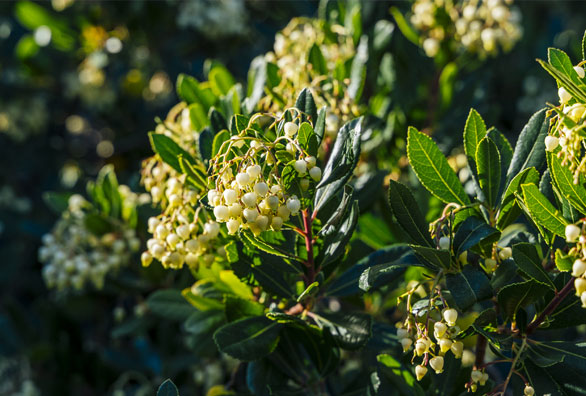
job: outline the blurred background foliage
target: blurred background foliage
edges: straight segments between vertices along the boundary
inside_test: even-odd
[[[113,164],[120,180],[138,193],[140,161],[151,154],[147,133],[155,127],[154,117],[163,117],[177,100],[174,87],[179,72],[205,79],[205,59],[221,61],[239,81],[245,82],[252,58],[273,50],[275,34],[296,16],[317,16],[327,1],[195,0],[183,1],[131,2],[55,0],[41,3],[25,2],[0,2],[0,246],[0,395],[51,395],[152,394],[163,378],[170,377],[187,394],[204,393],[213,386],[235,380],[225,376],[235,367],[234,361],[198,358],[193,350],[214,349],[212,345],[197,345],[177,330],[177,324],[150,315],[143,296],[168,284],[182,285],[181,275],[170,275],[157,266],[141,270],[138,257],[102,290],[62,296],[47,291],[36,254],[42,239],[60,215],[50,210],[43,198],[44,191],[84,191],[85,185],[106,164]],[[458,64],[449,84],[436,83],[443,67],[397,30],[382,45],[392,58],[369,70],[363,96],[367,102],[382,84],[396,120],[392,141],[377,160],[379,168],[397,173],[404,164],[404,138],[407,124],[431,131],[446,153],[458,149],[462,127],[470,107],[476,108],[488,123],[505,133],[512,143],[531,114],[556,97],[555,81],[547,77],[534,58],[544,58],[549,46],[561,47],[577,60],[586,19],[582,2],[520,2],[523,36],[511,52],[473,64]],[[391,5],[408,14],[410,2],[357,1],[342,2],[344,6],[360,5],[363,30],[371,31],[380,18],[396,23],[389,11]],[[362,218],[359,235],[372,249],[393,242],[392,232],[371,232],[380,225],[375,215]],[[148,219],[150,208],[139,209],[139,223]]]

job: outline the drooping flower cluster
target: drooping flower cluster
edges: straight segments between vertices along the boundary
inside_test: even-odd
[[[142,182],[151,195],[153,203],[158,204],[162,210],[162,214],[150,218],[148,222],[148,231],[154,236],[147,243],[147,250],[141,256],[142,265],[148,266],[154,258],[160,261],[165,268],[179,269],[185,264],[194,269],[200,264],[211,265],[217,258],[221,260],[225,258],[225,253],[221,239],[219,224],[212,220],[206,209],[199,206],[199,201],[203,192],[186,181],[186,175],[182,175],[155,155],[143,162]],[[198,133],[192,130],[189,112],[184,103],[180,103],[170,111],[165,121],[157,126],[156,133],[161,133],[170,138],[187,152],[195,156],[195,150]]]
[[[429,0],[416,0],[412,7],[411,22],[422,34],[421,44],[426,54],[430,57],[435,57],[443,46],[456,53],[465,52],[475,53],[480,58],[496,55],[499,50],[508,52],[520,38],[522,34],[520,23],[520,13],[518,9],[511,7],[512,0],[443,0],[439,1]]]
[[[560,86],[558,93],[560,101],[560,105],[557,109],[558,113],[554,118],[549,134],[545,139],[546,150],[552,152],[561,147],[556,156],[562,160],[562,165],[567,167],[572,171],[574,178],[574,184],[580,183],[580,177],[586,176],[586,157],[583,153],[584,138],[583,133],[583,129],[586,124],[586,103],[574,97],[564,88]],[[575,73],[575,77],[583,81],[586,77],[586,73],[583,66],[583,61],[569,73]]]
[[[414,344],[413,360],[422,357],[421,361],[415,368],[416,380],[420,380],[427,374],[429,365],[438,375],[443,372],[445,354],[451,351],[455,358],[462,359],[464,352],[464,344],[456,338],[461,329],[455,324],[458,318],[458,312],[452,308],[445,308],[441,310],[439,306],[445,304],[441,299],[441,295],[437,295],[429,300],[422,300],[412,305],[412,299],[419,288],[412,288],[401,297],[407,297],[408,318],[398,326],[397,335],[405,353],[408,352]]]
[[[100,216],[96,212],[96,205],[77,194],[70,197],[68,208],[64,212],[52,231],[43,237],[43,244],[38,253],[40,261],[44,263],[43,276],[48,287],[57,289],[61,291],[69,289],[81,290],[88,284],[92,284],[95,288],[100,289],[104,286],[106,275],[116,271],[128,264],[133,253],[138,251],[141,243],[135,231],[126,221],[118,218]],[[121,185],[118,189],[124,206],[122,211],[128,213],[134,210],[140,198],[126,186]]]
[[[327,106],[328,112],[326,132],[330,135],[334,136],[342,125],[361,114],[358,107],[348,94],[349,78],[334,78],[334,70],[344,67],[344,64],[356,55],[356,50],[352,37],[343,26],[338,25],[332,26],[323,20],[304,18],[294,18],[275,38],[274,51],[266,54],[266,60],[277,66],[280,80],[277,86],[271,88],[273,94],[261,99],[260,108],[265,111],[276,113],[295,104],[296,94],[306,87],[310,88],[318,107]],[[314,46],[322,53],[325,62],[326,74],[316,68],[311,62],[310,52]],[[274,97],[280,98],[275,102]]]
[[[213,208],[216,221],[226,223],[229,234],[235,234],[241,228],[250,230],[256,235],[269,229],[280,230],[284,223],[288,221],[291,215],[296,216],[301,208],[300,198],[289,191],[292,181],[288,179],[288,175],[298,183],[300,193],[309,190],[311,184],[321,180],[321,169],[316,166],[316,158],[308,154],[298,140],[299,125],[294,122],[286,122],[274,139],[268,139],[268,133],[263,136],[252,128],[253,119],[248,128],[224,142],[219,152],[211,162],[211,182],[215,187],[208,192],[208,202]],[[302,127],[312,128],[306,122]]]
[[[566,226],[565,231],[566,241],[570,243],[575,243],[575,245],[571,247],[568,253],[568,256],[574,259],[571,275],[576,278],[574,282],[574,286],[576,290],[576,294],[581,300],[583,308],[586,308],[586,238],[584,229],[585,223],[581,221],[578,225],[572,224]]]

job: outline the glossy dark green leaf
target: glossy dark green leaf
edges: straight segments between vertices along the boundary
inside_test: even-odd
[[[536,245],[525,243],[520,243],[513,246],[512,251],[514,261],[521,270],[535,280],[545,284],[555,290],[555,285],[543,267],[541,258]]]
[[[498,197],[501,180],[501,165],[500,154],[496,145],[490,138],[484,137],[478,144],[476,155],[476,161],[479,183],[487,203],[491,208],[495,207]]]
[[[566,166],[562,166],[562,160],[555,155],[550,153],[548,156],[549,168],[553,179],[556,185],[563,197],[571,202],[574,207],[584,214],[586,213],[586,189],[584,186],[585,179],[580,176],[579,183],[575,184],[574,181],[574,176],[571,170]]]
[[[231,322],[245,317],[258,316],[263,315],[264,311],[264,306],[256,301],[249,300],[234,296],[227,295],[224,297],[225,309],[225,314],[228,321]]]
[[[323,313],[319,315],[319,319],[323,326],[328,329],[336,342],[341,348],[349,350],[354,350],[362,348],[371,336],[372,319],[370,315],[362,313]]]
[[[309,123],[304,122],[300,125],[297,136],[297,139],[301,147],[305,150],[312,156],[316,156],[318,149],[318,141],[313,129]]]
[[[204,112],[207,112],[211,106],[213,106],[216,100],[216,97],[209,88],[202,88],[199,82],[194,78],[184,74],[180,74],[177,79],[176,87],[179,97],[187,103],[187,104],[198,103],[203,107]]]
[[[184,323],[183,326],[186,332],[196,335],[203,335],[210,333],[216,329],[226,321],[226,317],[223,311],[219,310],[215,310],[202,311],[196,311],[191,314]]]
[[[185,320],[195,312],[194,308],[186,301],[179,290],[171,289],[162,289],[154,292],[147,298],[146,303],[150,310],[150,311],[163,318],[167,319],[180,321]]]
[[[362,291],[369,291],[387,285],[400,278],[409,267],[418,266],[423,266],[412,251],[403,245],[396,246],[382,249],[368,256],[365,263],[367,265],[374,262],[378,264],[368,266],[361,274],[358,285]],[[401,256],[397,257],[399,252],[404,252]]]
[[[504,287],[498,292],[497,299],[500,307],[504,316],[505,317],[511,320],[515,320],[516,315],[519,310],[535,302],[543,296],[549,289],[545,284],[531,280],[523,282],[510,284]]]
[[[522,171],[533,166],[539,172],[544,168],[546,160],[545,153],[545,144],[544,140],[547,135],[549,127],[549,120],[546,116],[546,109],[542,109],[534,114],[530,119],[521,132],[517,141],[511,162],[507,174],[507,184]]]
[[[362,118],[358,118],[346,123],[339,131],[327,163],[324,169],[321,181],[317,186],[314,203],[314,211],[318,212],[322,208],[334,197],[341,191],[343,187],[350,178],[357,163],[360,155],[360,138],[362,131]]]
[[[313,123],[317,118],[317,108],[313,96],[309,88],[304,88],[300,93],[296,100],[295,107],[303,113],[302,117],[302,121],[309,121]]]
[[[415,254],[421,263],[423,264],[428,268],[434,271],[438,271],[442,269],[447,270],[451,268],[453,264],[452,260],[452,256],[450,252],[446,250],[441,250],[434,248],[420,246],[414,245],[410,245]]]
[[[521,213],[521,209],[516,201],[516,193],[522,194],[521,185],[526,184],[533,184],[537,185],[539,181],[539,174],[535,168],[531,167],[522,171],[511,180],[502,197],[499,211],[497,215],[497,226],[502,230],[516,220]]]
[[[312,67],[313,71],[320,75],[327,75],[328,73],[327,64],[325,59],[317,43],[314,43],[310,49],[308,55],[308,62]]]
[[[470,202],[458,177],[449,165],[445,157],[430,137],[418,131],[417,129],[410,127],[408,131],[407,146],[407,152],[410,164],[421,183],[430,193],[438,198],[445,203],[455,202],[461,205],[468,205]]]
[[[328,107],[324,106],[323,107],[319,109],[316,121],[314,123],[314,132],[316,136],[318,145],[319,148],[319,145],[323,139],[326,127],[326,122],[327,108]]]
[[[500,234],[498,230],[490,226],[484,221],[476,217],[469,217],[460,224],[455,234],[453,244],[453,249],[458,255],[463,252],[473,248],[485,239],[498,237]]]
[[[425,218],[421,212],[416,200],[408,188],[397,181],[389,180],[389,201],[391,209],[398,223],[401,227],[407,237],[409,242],[416,244],[430,247],[434,246],[429,233],[429,225]]]
[[[152,148],[155,153],[159,154],[162,160],[178,172],[181,173],[182,171],[178,158],[180,155],[191,163],[195,162],[190,154],[183,149],[172,139],[162,134],[151,132],[149,136]]]
[[[480,142],[486,135],[487,129],[484,121],[480,115],[475,109],[471,109],[467,118],[464,130],[463,138],[464,142],[464,148],[468,161],[468,163],[474,175],[477,175],[476,153]]]
[[[220,351],[242,361],[251,361],[259,359],[271,353],[276,347],[278,343],[280,331],[283,325],[277,322],[270,320],[263,316],[242,319],[225,325],[218,329],[214,334],[214,340],[217,346]]]
[[[166,379],[158,388],[156,396],[179,396],[179,392],[177,388],[173,382],[169,379]]]
[[[426,394],[417,381],[411,370],[404,366],[392,356],[388,354],[382,354],[377,356],[379,376],[389,381],[394,389],[399,391],[401,395],[406,395],[423,396]]]
[[[358,221],[359,211],[358,206],[358,202],[354,201],[345,214],[342,221],[338,227],[336,227],[335,232],[328,235],[325,239],[325,248],[322,255],[321,265],[325,266],[336,261],[339,257],[343,255],[348,244],[352,236]]]
[[[360,292],[359,281],[363,276],[366,278],[365,285],[369,287],[377,282],[369,274],[362,275],[368,268],[379,266],[391,265],[399,260],[405,254],[411,252],[410,246],[402,244],[389,246],[376,251],[365,257],[349,268],[339,276],[337,276],[329,286],[326,292],[329,295],[341,297],[356,294]]]
[[[560,212],[553,206],[534,184],[525,184],[521,186],[523,192],[524,202],[531,215],[532,219],[538,224],[561,237],[565,237],[565,228],[568,223],[562,216]]]
[[[476,303],[493,297],[493,291],[488,278],[483,272],[467,266],[460,273],[450,274],[446,274],[446,284],[448,289],[452,295],[459,309],[463,312]]]
[[[267,63],[264,56],[256,56],[251,63],[248,73],[247,97],[243,103],[243,108],[247,115],[253,113],[259,101],[264,95],[264,89],[267,82]]]

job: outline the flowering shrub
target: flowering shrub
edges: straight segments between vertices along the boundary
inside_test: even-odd
[[[386,2],[321,1],[315,17],[282,18],[288,8],[318,7],[312,2],[270,10],[258,2],[197,0],[177,3],[91,3],[54,0],[51,5],[23,2],[7,5],[24,29],[13,43],[18,62],[28,65],[29,80],[64,89],[68,109],[61,110],[50,95],[39,95],[41,107],[27,113],[5,108],[4,131],[9,136],[25,135],[42,149],[71,151],[71,157],[4,152],[11,165],[15,156],[49,169],[51,164],[63,169],[59,179],[7,170],[1,203],[0,247],[7,255],[0,316],[0,394],[147,394],[161,382],[157,394],[351,395],[583,394],[586,356],[582,341],[586,298],[586,205],[583,127],[586,116],[586,76],[569,34],[556,37],[555,44],[567,44],[568,53],[552,48],[542,66],[556,79],[559,101],[535,113],[518,134],[502,134],[525,118],[514,105],[518,73],[501,74],[512,65],[532,74],[525,51],[535,43],[554,40],[544,33],[519,42],[515,52],[500,58],[522,38],[518,10],[508,1],[415,1],[390,10],[399,31],[395,33]],[[85,194],[46,194],[46,203],[62,215],[51,229],[35,218],[53,221],[26,192],[59,183],[72,189],[83,172],[98,173]],[[15,242],[15,232],[41,241],[36,266],[10,266],[11,257],[26,256],[30,250]],[[117,138],[118,130],[142,131],[150,115],[167,111],[150,132]],[[13,90],[7,104],[29,103],[28,91]],[[50,79],[45,68],[47,58],[63,68]],[[548,97],[547,78],[544,84],[524,90]],[[182,72],[203,63],[203,72],[195,78]],[[86,154],[81,138],[95,145],[95,158]],[[171,106],[172,76],[176,76],[177,105]],[[0,18],[0,40],[11,35]],[[523,21],[537,18],[525,4]],[[149,35],[137,28],[135,20],[149,27]],[[129,186],[119,185],[113,167]],[[183,33],[173,37],[173,21]],[[197,31],[197,36],[184,35],[188,27]],[[209,54],[223,59],[202,61]],[[1,133],[0,140],[17,145]],[[57,50],[63,57],[45,55]]]

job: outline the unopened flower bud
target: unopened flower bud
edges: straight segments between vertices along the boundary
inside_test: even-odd
[[[268,193],[269,189],[269,188],[267,184],[263,182],[260,182],[255,184],[254,189],[255,193],[262,197],[263,197]]]
[[[424,378],[428,370],[425,366],[421,365],[417,365],[419,366],[416,366],[415,371],[417,380],[419,381]]]
[[[305,158],[305,160],[307,164],[308,169],[309,169],[313,168],[316,164],[316,158],[313,156],[309,156]]]
[[[545,139],[545,143],[546,151],[551,152],[555,150],[558,147],[559,143],[559,138],[554,136],[549,136],[548,134]]]
[[[443,316],[448,325],[453,326],[457,320],[458,318],[458,312],[454,309],[446,309],[443,314]]]
[[[436,356],[431,359],[430,359],[429,363],[432,369],[434,370],[436,374],[439,374],[443,372],[444,360],[445,359],[441,356]]]
[[[439,345],[440,351],[441,353],[445,353],[450,350],[451,347],[453,343],[450,339],[446,338],[440,338],[439,341]]]
[[[283,220],[282,218],[278,216],[274,216],[272,219],[271,224],[271,228],[272,226],[273,230],[277,231],[281,230],[283,224]]]
[[[460,341],[457,341],[453,342],[450,348],[452,352],[456,358],[461,358],[463,353],[464,347],[463,343]]]
[[[583,261],[579,259],[578,259],[573,263],[572,270],[572,276],[577,278],[582,276],[586,271],[586,262]]]
[[[290,210],[291,214],[296,215],[298,212],[300,208],[300,202],[298,199],[292,198],[288,200],[286,204],[287,208]]]
[[[291,138],[292,137],[297,133],[298,129],[298,125],[292,122],[286,122],[284,126],[284,131],[286,136]]]
[[[251,208],[256,206],[258,197],[256,193],[252,192],[251,192],[244,194],[244,196],[242,197],[242,201],[247,207]]]
[[[248,173],[240,173],[236,175],[236,181],[240,187],[243,187],[247,186],[250,182],[250,178],[251,179]]]
[[[436,322],[434,325],[434,334],[438,339],[442,337],[446,333],[447,329],[447,325],[441,322]]]
[[[477,370],[473,370],[471,373],[471,379],[474,383],[479,382],[482,378],[482,372]]]
[[[251,208],[247,208],[243,210],[243,215],[247,222],[254,222],[258,216],[258,211],[256,208],[250,209]]]
[[[309,174],[312,179],[317,182],[321,180],[322,174],[322,172],[320,168],[318,167],[314,167],[309,170]]]
[[[229,209],[227,206],[223,205],[219,205],[214,208],[214,214],[217,220],[221,222],[228,220],[229,216]]]
[[[226,224],[228,231],[228,233],[232,235],[236,233],[238,230],[240,226],[240,221],[236,219],[230,219]]]
[[[304,178],[299,181],[300,187],[302,191],[307,191],[310,185],[310,183],[309,179]]]
[[[446,236],[442,236],[439,241],[439,245],[440,249],[447,250],[450,248],[450,238]]]
[[[227,189],[223,192],[223,196],[225,204],[229,206],[230,205],[236,202],[238,198],[238,193],[233,189]]]
[[[534,396],[535,392],[535,391],[533,387],[529,385],[526,385],[524,389],[524,396]]]
[[[585,72],[584,68],[579,66],[575,66],[574,69],[580,78],[584,78],[586,73]]]
[[[499,257],[501,260],[505,260],[511,257],[512,257],[512,249],[509,247],[504,247],[506,248],[502,248],[499,252]]]
[[[565,231],[566,241],[569,242],[574,242],[577,240],[581,233],[581,229],[577,226],[573,224],[570,224],[566,226]]]
[[[558,89],[558,93],[560,100],[561,103],[564,104],[568,103],[572,98],[571,94],[563,87],[561,87]]]
[[[249,166],[246,170],[246,172],[252,180],[255,180],[260,174],[262,170],[261,166],[257,164]]]
[[[306,174],[307,170],[307,163],[303,160],[297,160],[293,165],[295,170],[302,176]]]
[[[576,290],[576,296],[581,296],[585,291],[586,293],[586,279],[580,277],[580,278],[575,279],[574,285]]]
[[[407,352],[410,348],[413,342],[411,338],[401,338],[400,341],[401,344],[403,349],[403,352]]]

